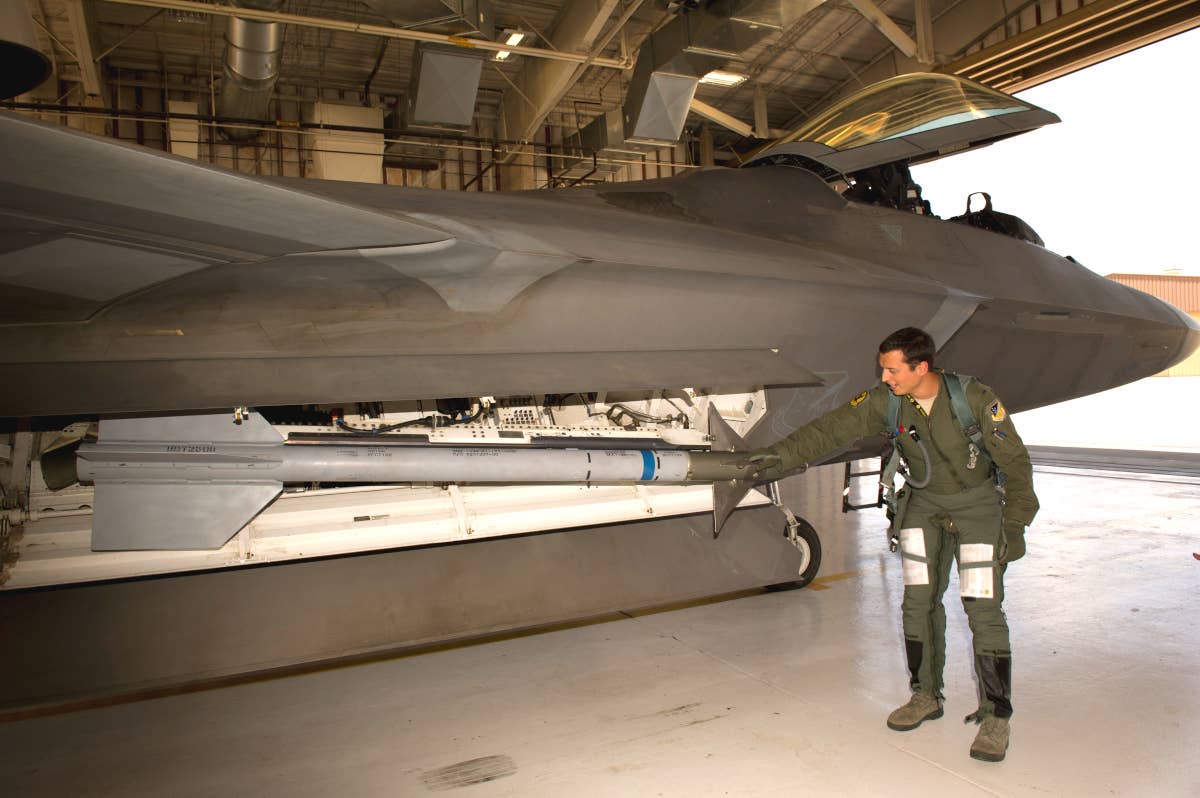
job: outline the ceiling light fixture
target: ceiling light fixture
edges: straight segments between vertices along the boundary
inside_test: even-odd
[[[715,85],[729,87],[738,85],[747,80],[748,76],[721,70],[712,70],[703,76],[699,82],[702,84]]]
[[[526,35],[524,32],[517,30],[505,29],[502,33],[500,38],[504,40],[505,45],[514,47],[520,45]],[[510,57],[511,52],[506,50],[501,50],[496,53],[495,60],[502,61]]]

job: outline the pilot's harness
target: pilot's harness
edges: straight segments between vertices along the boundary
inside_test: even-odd
[[[904,474],[906,487],[917,489],[927,486],[932,477],[932,466],[928,451],[914,427],[901,431],[898,425],[902,397],[890,393],[889,398],[886,434],[888,440],[885,450],[890,449],[886,464],[882,469],[880,480],[892,525],[889,547],[894,553],[899,545],[899,526],[903,516],[901,501],[908,497],[896,491],[894,481],[897,472]],[[974,469],[981,454],[986,460],[1000,496],[1001,506],[1004,502],[1006,476],[999,468],[986,448],[980,426],[965,397],[965,390],[974,377],[942,372],[954,416],[967,440],[968,450],[968,470]],[[908,434],[917,446],[925,461],[925,478],[919,482],[912,479],[903,460],[897,440],[901,434]]]

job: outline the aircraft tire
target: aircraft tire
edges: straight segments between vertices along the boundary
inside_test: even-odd
[[[817,575],[821,564],[822,548],[818,534],[814,527],[804,518],[796,518],[799,522],[798,536],[808,552],[808,561],[797,580],[767,585],[766,589],[773,592],[778,591],[800,589],[810,584]],[[784,537],[788,536],[788,530],[786,524],[783,531]]]

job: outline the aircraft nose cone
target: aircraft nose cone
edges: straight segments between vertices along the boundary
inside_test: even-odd
[[[1172,308],[1180,318],[1183,326],[1183,339],[1179,350],[1168,367],[1175,365],[1189,357],[1200,349],[1200,322],[1172,305]]]
[[[1132,326],[1134,346],[1126,380],[1138,379],[1161,373],[1185,360],[1200,347],[1200,325],[1187,314],[1165,301],[1156,299],[1157,311]]]
[[[980,307],[938,354],[939,361],[953,369],[980,374],[1005,400],[1010,409],[1028,409],[1104,391],[1160,373],[1176,365],[1200,349],[1200,323],[1168,303],[1132,288],[1099,277],[1082,283],[1092,295],[1074,298],[1075,308],[1047,310],[1044,304],[1022,301],[991,301]]]

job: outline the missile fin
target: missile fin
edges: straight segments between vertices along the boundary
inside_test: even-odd
[[[711,450],[719,452],[744,452],[749,448],[745,441],[724,419],[714,405],[710,403],[708,410],[708,430],[713,439]]]
[[[713,532],[714,540],[718,537],[725,522],[743,498],[756,484],[751,480],[737,479],[713,481]],[[711,449],[715,452],[745,452],[750,449],[743,438],[729,426],[712,403],[708,409],[708,429],[713,441]]]
[[[104,443],[123,442],[143,442],[160,443],[177,442],[234,443],[255,443],[274,444],[284,441],[279,433],[256,411],[249,412],[241,423],[235,423],[232,411],[222,411],[186,415],[112,418],[101,419],[99,427],[99,440]]]
[[[100,482],[96,484],[91,548],[95,551],[140,550],[210,550],[219,548],[238,532],[282,491],[282,483],[275,481],[227,483],[194,483]]]
[[[755,486],[751,480],[724,480],[713,483],[713,503],[714,507],[713,526],[713,532],[714,540],[718,537],[724,524],[745,495]]]

